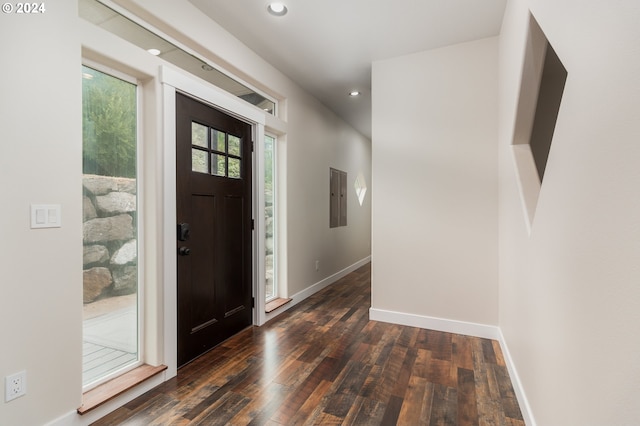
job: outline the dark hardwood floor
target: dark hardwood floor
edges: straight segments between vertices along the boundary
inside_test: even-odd
[[[523,421],[498,342],[484,339],[371,321],[367,318],[370,301],[370,265],[366,265],[284,313],[266,325],[245,330],[181,369],[176,377],[120,408],[94,424],[105,425],[290,425],[296,424],[347,425],[489,425],[524,426]]]

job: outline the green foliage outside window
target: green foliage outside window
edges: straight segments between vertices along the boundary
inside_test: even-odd
[[[265,159],[264,163],[265,171],[265,189],[272,198],[273,194],[273,185],[274,183],[273,174],[275,158],[274,146],[275,140],[273,137],[266,135],[264,143],[264,155]]]
[[[83,67],[83,173],[119,177],[136,178],[136,89],[135,85],[87,67]]]

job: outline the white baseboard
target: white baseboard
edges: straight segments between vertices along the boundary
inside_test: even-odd
[[[288,303],[274,312],[267,314],[265,318],[265,323],[311,296],[337,281],[352,272],[365,265],[371,261],[371,256],[367,256],[344,269],[322,280],[291,296],[292,301]]]
[[[501,330],[500,331],[499,341],[503,355],[516,396],[526,425],[529,426],[536,426],[535,420],[521,381],[505,340]]]
[[[495,326],[432,317],[370,308],[370,319],[372,320],[397,324],[452,333],[461,334],[477,337],[499,340],[500,334],[499,328]]]
[[[334,274],[326,278],[298,293],[292,296],[292,302],[298,303],[334,283],[345,276],[371,261],[371,255]]]
[[[439,318],[370,308],[370,320],[378,321],[396,324],[440,331],[496,340],[499,342],[514,390],[526,425],[529,426],[536,426],[534,418],[514,363],[501,330],[500,327]]]

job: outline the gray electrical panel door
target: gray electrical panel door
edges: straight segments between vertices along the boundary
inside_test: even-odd
[[[336,169],[330,168],[330,228],[348,225],[347,224],[347,173]]]

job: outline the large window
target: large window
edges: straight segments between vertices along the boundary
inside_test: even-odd
[[[264,166],[265,174],[264,178],[265,192],[265,240],[266,290],[266,300],[269,301],[278,297],[275,262],[275,239],[276,235],[275,228],[275,205],[274,201],[276,184],[275,179],[275,147],[276,141],[274,137],[266,135],[264,142]]]
[[[137,179],[137,88],[135,84],[83,65],[82,71],[83,91],[83,294],[83,385],[87,389],[139,364],[140,356],[138,310],[139,288],[138,284]]]

